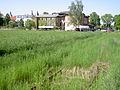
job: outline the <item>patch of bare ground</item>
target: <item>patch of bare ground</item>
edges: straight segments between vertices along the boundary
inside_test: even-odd
[[[64,84],[66,84],[70,82],[72,78],[73,80],[75,78],[81,81],[85,80],[87,83],[87,87],[83,88],[85,89],[86,88],[87,89],[91,87],[94,81],[96,81],[97,77],[101,74],[106,75],[109,67],[109,63],[105,62],[98,62],[94,64],[90,67],[86,68],[84,68],[76,67],[76,66],[70,69],[65,68],[61,70],[62,78],[63,78],[65,79],[61,82],[62,83],[58,82],[53,83],[56,85],[60,84],[59,85],[63,83]]]
[[[109,68],[109,63],[105,62],[98,62],[96,63],[91,66],[87,68],[76,67],[76,66],[72,68],[68,69],[69,68],[62,68],[55,72],[56,73],[51,72],[53,71],[53,68],[49,68],[48,73],[49,71],[50,76],[41,82],[38,83],[43,83],[43,85],[45,81],[46,82],[48,80],[51,82],[49,83],[55,86],[60,85],[70,84],[68,83],[70,83],[72,79],[76,79],[80,81],[81,82],[85,80],[86,81],[86,85],[88,86],[83,86],[82,85],[81,90],[88,90],[97,79],[100,74],[106,75]],[[36,85],[33,85],[31,89],[32,90],[36,90],[37,86],[36,88]],[[57,80],[56,76],[59,74],[60,76],[60,80]]]

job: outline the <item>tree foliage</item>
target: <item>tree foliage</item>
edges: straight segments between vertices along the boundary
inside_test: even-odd
[[[0,18],[0,26],[3,26],[4,24],[4,20],[1,16]]]
[[[37,16],[39,16],[39,12],[37,10]]]
[[[92,12],[90,15],[90,24],[91,24],[95,26],[100,26],[100,17],[99,16],[96,12]]]
[[[82,24],[82,19],[83,13],[82,15],[83,9],[83,5],[81,0],[80,1],[76,0],[76,1],[71,3],[71,6],[69,6],[69,10],[70,22],[72,24],[75,26],[77,26],[81,24]]]
[[[47,12],[43,12],[43,14],[50,14]]]
[[[59,14],[57,12],[53,12],[52,15],[55,14]]]
[[[9,27],[12,28],[17,27],[17,22],[15,21],[9,21]]]
[[[106,14],[101,17],[101,18],[103,22],[103,23],[106,27],[110,27],[114,20],[113,16],[110,14]]]
[[[12,17],[13,16],[11,11],[10,13],[10,17]]]
[[[47,26],[47,22],[44,20],[39,20],[39,26]]]
[[[35,22],[29,19],[25,22],[25,27],[30,30],[35,27]]]
[[[23,29],[24,25],[24,23],[23,19],[20,19],[20,21],[18,21],[18,28]]]
[[[7,13],[4,19],[5,21],[5,25],[8,25],[10,20],[10,15]]]
[[[120,15],[115,15],[114,19],[115,23],[114,25],[116,29],[120,29]]]

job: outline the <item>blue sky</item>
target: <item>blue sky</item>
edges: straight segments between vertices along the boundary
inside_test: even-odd
[[[30,14],[31,14],[31,10],[33,10],[36,15],[36,13],[38,10],[40,14],[41,13],[45,11],[50,13],[55,12],[59,12],[68,10],[68,6],[70,6],[71,2],[75,0],[1,0],[0,3],[0,11],[4,14],[9,13],[11,11],[13,15]],[[120,14],[120,0],[82,0],[84,7],[84,12],[87,16],[88,15],[92,12],[96,12],[100,15],[103,15],[107,13],[111,13],[113,15]]]

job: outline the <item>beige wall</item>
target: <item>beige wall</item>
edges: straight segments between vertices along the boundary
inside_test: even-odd
[[[70,24],[70,16],[66,15],[68,16],[65,16],[65,22],[64,20],[65,24],[65,31],[70,30],[74,30],[74,26]]]
[[[70,16],[66,15],[65,18],[65,22],[64,20],[65,25],[65,29],[66,31],[69,30],[75,30],[75,27],[71,24],[70,23]],[[82,25],[88,25],[89,24],[88,19],[89,21],[89,18],[85,16],[83,16],[83,20]]]

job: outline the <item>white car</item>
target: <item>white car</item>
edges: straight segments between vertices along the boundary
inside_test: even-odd
[[[107,30],[101,30],[101,32],[107,32]]]

